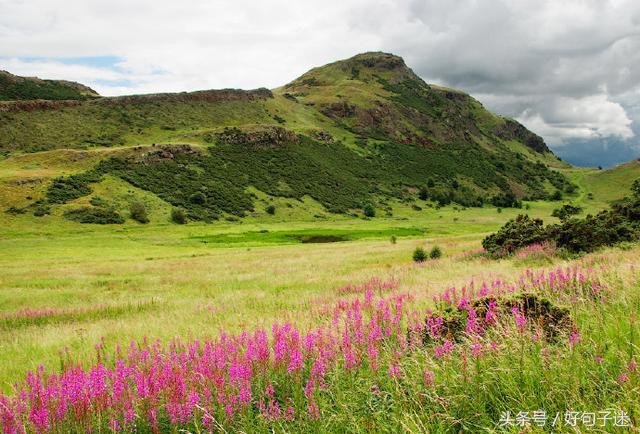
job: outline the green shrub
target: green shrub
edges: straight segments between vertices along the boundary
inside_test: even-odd
[[[184,210],[183,210],[179,208],[173,208],[171,212],[171,219],[174,223],[179,224],[186,224],[187,222],[187,216]]]
[[[135,202],[130,205],[130,217],[134,220],[144,224],[149,223],[149,219],[145,205],[141,202]]]
[[[563,196],[561,191],[560,190],[556,190],[550,197],[550,200],[555,201],[559,201],[563,199]]]
[[[421,247],[418,247],[414,250],[413,255],[413,261],[419,263],[423,262],[427,259],[427,255],[425,250]]]
[[[510,254],[525,246],[543,241],[547,239],[547,235],[541,219],[532,219],[527,215],[521,215],[509,221],[496,233],[488,236],[482,242],[482,246],[487,252],[496,257]]]
[[[439,259],[442,255],[442,251],[440,247],[436,245],[431,250],[429,254],[430,259]]]
[[[273,205],[268,205],[265,209],[265,210],[267,214],[274,215],[276,211],[276,207]]]
[[[552,213],[552,216],[556,217],[563,221],[569,218],[582,212],[582,207],[576,206],[569,204],[564,204],[562,207],[554,209]]]
[[[72,221],[80,223],[103,224],[119,224],[124,223],[124,218],[118,213],[115,210],[96,207],[83,207],[66,211],[64,217]]]
[[[640,178],[634,181],[632,185],[632,193],[636,198],[640,198]]]
[[[48,202],[53,203],[64,203],[90,194],[92,190],[89,186],[90,183],[100,182],[101,178],[101,175],[94,171],[90,171],[84,173],[73,175],[66,177],[55,178],[49,187],[46,194]]]
[[[201,192],[197,192],[190,195],[189,200],[192,204],[202,205],[206,204],[207,200],[207,197]]]
[[[51,207],[47,205],[43,204],[38,204],[40,205],[35,206],[34,210],[33,215],[37,217],[41,217],[50,214],[51,210]]]
[[[365,204],[363,208],[363,212],[366,217],[375,217],[376,213],[376,211],[372,204]]]
[[[391,245],[392,244],[396,244],[397,242],[397,237],[394,235],[393,234],[390,238]]]

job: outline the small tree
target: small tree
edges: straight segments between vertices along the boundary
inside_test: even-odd
[[[363,208],[364,215],[367,217],[375,217],[376,213],[376,211],[372,204],[368,203]]]
[[[132,219],[144,224],[149,223],[149,219],[145,205],[141,202],[135,202],[130,205],[130,216]]]
[[[171,219],[174,223],[179,224],[186,224],[187,222],[187,217],[185,211],[179,208],[173,208],[171,212]]]
[[[268,205],[265,209],[266,212],[271,215],[274,215],[276,211],[276,207],[273,205]]]
[[[416,262],[420,263],[425,261],[427,257],[427,255],[425,251],[422,247],[418,246],[414,251],[413,254],[413,258],[414,262]]]
[[[390,242],[393,244],[396,244],[397,240],[396,236],[394,235],[393,234],[390,238]]]
[[[431,250],[429,254],[429,257],[432,259],[439,259],[442,255],[442,251],[440,247],[436,245]]]

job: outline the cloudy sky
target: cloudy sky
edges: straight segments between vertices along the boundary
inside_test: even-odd
[[[639,0],[583,1],[565,0],[310,0],[295,2],[288,0],[109,0],[0,0],[0,68],[21,75],[75,80],[89,85],[104,95],[232,87],[247,88],[280,86],[315,66],[366,51],[380,50],[399,54],[426,81],[460,88],[472,94],[492,110],[518,119],[545,139],[558,154],[577,164],[608,166],[640,156],[640,4]]]

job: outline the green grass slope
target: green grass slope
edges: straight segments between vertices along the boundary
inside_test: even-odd
[[[0,71],[0,101],[23,100],[82,100],[99,96],[97,92],[86,86],[74,82],[59,80],[44,80],[33,77],[22,77],[11,74],[5,71]]]
[[[274,90],[226,90],[131,96],[81,101],[17,101],[0,104],[0,151],[7,157],[0,165],[0,179],[13,193],[4,195],[2,205],[15,215],[52,213],[95,197],[95,186],[109,176],[129,184],[133,190],[148,192],[171,207],[183,208],[190,219],[209,221],[223,217],[232,219],[254,215],[265,202],[275,201],[288,208],[307,200],[320,205],[321,212],[359,214],[372,207],[375,213],[391,215],[395,204],[428,200],[430,206],[442,206],[452,202],[467,206],[481,206],[487,202],[504,207],[517,205],[517,199],[545,200],[558,191],[571,190],[571,182],[556,168],[563,167],[540,138],[514,121],[491,114],[476,100],[458,91],[426,84],[407,67],[401,58],[385,53],[366,53],[309,71],[289,84]],[[62,164],[61,170],[48,170],[47,159],[60,160],[57,154],[72,149],[92,164]],[[107,190],[95,203],[112,204]],[[17,162],[29,160],[28,152],[40,166]]]

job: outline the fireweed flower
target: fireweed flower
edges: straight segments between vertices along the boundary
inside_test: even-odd
[[[486,314],[485,315],[485,322],[490,325],[492,325],[496,324],[497,320],[498,306],[496,301],[492,299],[489,303]]]
[[[523,331],[526,324],[526,318],[522,312],[521,311],[519,306],[513,306],[513,307],[511,311],[513,316],[514,316],[516,324],[521,331]]]
[[[479,358],[482,356],[483,352],[483,348],[481,344],[476,342],[471,345],[471,351],[473,356],[477,358]]]
[[[425,370],[423,376],[425,385],[429,386],[433,386],[435,382],[435,373],[431,370]]]
[[[477,314],[474,308],[470,308],[468,311],[466,326],[466,335],[476,335],[480,333],[480,327],[477,318]]]
[[[571,334],[570,333],[569,340],[570,348],[573,348],[574,345],[581,340],[580,336],[577,330],[574,329]]]

